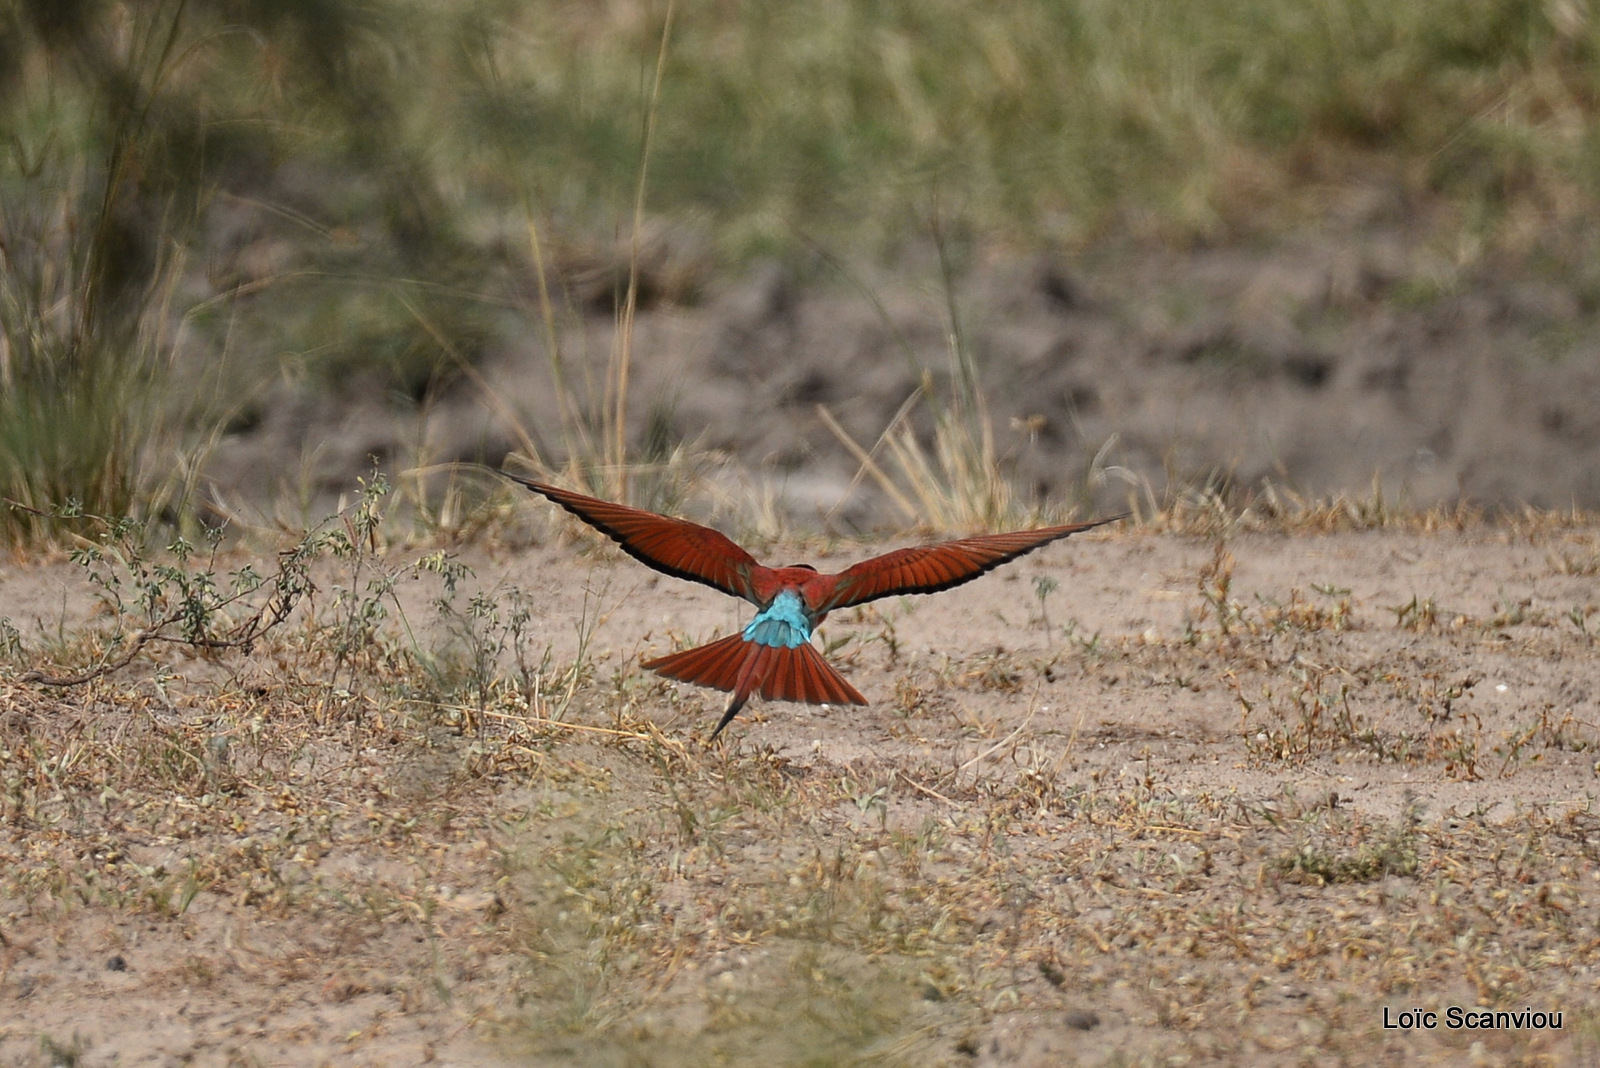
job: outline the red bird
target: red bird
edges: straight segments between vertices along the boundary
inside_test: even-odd
[[[706,585],[754,603],[760,611],[743,631],[696,648],[646,661],[641,666],[667,677],[733,694],[711,738],[715,739],[754,693],[769,700],[866,705],[866,699],[822,659],[808,639],[830,612],[896,594],[932,593],[958,586],[1033,550],[1083,530],[1122,519],[1125,515],[1090,522],[971,537],[932,545],[900,549],[854,565],[837,574],[821,574],[808,564],[769,569],[720,532],[682,519],[666,517],[572,492],[502,472],[509,478],[550,499],[614,541],[631,556],[661,573]]]

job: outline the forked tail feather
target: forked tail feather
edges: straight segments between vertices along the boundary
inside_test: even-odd
[[[746,640],[740,632],[711,643],[644,662],[642,666],[663,676],[734,694],[711,737],[715,739],[754,693],[768,700],[784,700],[816,704],[867,704],[866,699],[824,660],[809,642],[793,648],[766,645]]]

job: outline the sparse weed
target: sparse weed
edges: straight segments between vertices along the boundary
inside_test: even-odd
[[[1593,641],[1593,637],[1588,630],[1588,621],[1591,614],[1594,610],[1592,606],[1584,605],[1585,606],[1574,605],[1568,612],[1566,617],[1585,639]]]
[[[1014,656],[1001,647],[966,660],[958,677],[961,682],[981,690],[1013,694],[1021,691],[1024,681],[1022,667]]]
[[[1288,664],[1282,689],[1264,684],[1259,701],[1248,701],[1239,693],[1237,679],[1232,680],[1241,709],[1245,747],[1257,760],[1302,762],[1320,753],[1352,749],[1368,752],[1379,758],[1392,757],[1393,742],[1382,737],[1352,706],[1350,681],[1330,669]],[[1260,709],[1271,721],[1259,728],[1252,728],[1247,721]]]
[[[1592,542],[1585,547],[1577,550],[1563,548],[1559,552],[1551,553],[1547,558],[1553,572],[1557,574],[1580,577],[1589,577],[1600,574],[1600,542]]]
[[[1541,709],[1538,723],[1535,729],[1535,735],[1543,747],[1567,751],[1593,751],[1597,744],[1594,725],[1580,720],[1570,709],[1558,719],[1554,718],[1555,707],[1547,701]]]
[[[1092,661],[1104,655],[1105,649],[1101,641],[1101,632],[1097,631],[1087,635],[1080,633],[1081,621],[1075,618],[1067,621],[1062,628],[1062,634],[1069,644],[1076,646],[1085,659]]]
[[[49,1068],[78,1068],[83,1058],[90,1051],[90,1043],[75,1032],[72,1039],[66,1042],[62,1042],[47,1034],[39,1037],[40,1052],[47,1058]]]
[[[248,649],[265,634],[282,625],[312,588],[308,568],[318,550],[307,541],[280,556],[278,571],[263,577],[248,564],[229,575],[225,588],[217,585],[216,556],[222,533],[220,529],[207,530],[208,553],[199,567],[189,563],[197,550],[181,537],[166,548],[173,563],[153,559],[144,544],[144,527],[130,519],[110,519],[84,513],[70,505],[56,512],[56,522],[86,527],[93,532],[70,556],[83,569],[113,622],[111,631],[96,642],[95,662],[67,675],[36,668],[19,675],[18,681],[55,686],[79,686],[129,665],[149,643],[172,643],[211,653],[229,649]]]
[[[1227,551],[1225,541],[1220,539],[1215,543],[1212,561],[1201,568],[1198,579],[1197,586],[1204,605],[1198,618],[1203,622],[1208,609],[1216,623],[1219,633],[1226,637],[1243,618],[1244,609],[1241,604],[1229,598],[1235,561],[1233,555]]]
[[[1357,840],[1353,849],[1339,849],[1330,839],[1327,828],[1321,828],[1315,839],[1301,842],[1296,848],[1272,858],[1268,868],[1293,881],[1301,881],[1320,886],[1344,882],[1369,882],[1391,876],[1415,876],[1419,866],[1416,820],[1409,819],[1388,829],[1363,827],[1339,828]]]
[[[1446,773],[1457,780],[1476,781],[1483,778],[1478,763],[1486,756],[1481,717],[1474,712],[1466,712],[1456,726],[1432,732],[1429,739],[1430,754],[1443,762]]]
[[[1502,590],[1497,599],[1496,612],[1482,625],[1487,629],[1498,629],[1524,625],[1541,626],[1549,625],[1548,617],[1543,610],[1534,608],[1532,598],[1528,597],[1512,600]]]
[[[1227,538],[1243,532],[1263,531],[1298,535],[1397,528],[1429,532],[1447,529],[1464,529],[1485,523],[1485,513],[1465,503],[1420,510],[1387,499],[1377,479],[1366,496],[1341,492],[1322,499],[1295,494],[1266,479],[1257,486],[1241,486],[1225,474],[1213,473],[1192,479],[1170,469],[1165,491],[1159,496],[1146,478],[1120,467],[1095,467],[1091,469],[1090,485],[1103,485],[1113,473],[1132,484],[1128,509],[1144,528],[1202,538]],[[1536,522],[1551,523],[1553,513],[1543,513]],[[1513,522],[1512,517],[1500,515],[1500,522]]]
[[[180,536],[157,555],[146,544],[146,527],[131,519],[86,514],[72,504],[56,511],[56,522],[89,530],[70,555],[100,599],[111,628],[95,641],[92,662],[68,673],[36,667],[18,676],[19,682],[61,687],[83,685],[127,667],[151,644],[177,645],[206,655],[249,649],[288,622],[304,602],[315,602],[314,564],[325,558],[350,562],[349,586],[334,584],[330,634],[334,665],[328,684],[332,690],[350,658],[379,640],[379,627],[387,615],[384,600],[393,596],[394,574],[373,567],[381,516],[377,504],[389,487],[380,474],[364,482],[361,498],[350,513],[319,526],[278,555],[276,569],[264,575],[247,563],[218,581],[221,528],[205,529],[205,554]]]
[[[1343,590],[1330,607],[1306,601],[1298,589],[1291,589],[1288,602],[1284,604],[1262,602],[1258,614],[1263,625],[1277,632],[1290,631],[1302,634],[1311,634],[1323,631],[1339,632],[1353,626],[1353,610],[1348,590]]]
[[[24,648],[21,634],[9,618],[0,616],[0,659],[13,662],[20,661],[24,656]]]
[[[418,562],[417,569],[441,573],[446,587],[434,601],[435,615],[445,634],[443,642],[421,654],[420,663],[442,701],[441,707],[455,710],[462,718],[456,725],[464,730],[479,731],[492,708],[507,708],[515,721],[517,708],[536,719],[560,721],[576,690],[593,670],[585,653],[594,622],[587,600],[578,622],[578,657],[568,670],[558,672],[553,665],[552,646],[547,641],[535,661],[532,642],[541,622],[533,596],[519,587],[498,587],[471,592],[464,611],[459,605],[458,583],[472,576],[471,569],[442,553],[431,554]]]
[[[896,678],[893,702],[893,706],[898,714],[907,718],[921,717],[927,714],[931,697],[929,690],[915,681],[908,675],[901,675]]]
[[[1395,613],[1397,627],[1421,632],[1431,629],[1438,624],[1439,608],[1431,597],[1421,598],[1414,594],[1406,604],[1391,607],[1389,610]]]
[[[1047,575],[1037,575],[1033,581],[1033,592],[1039,608],[1038,623],[1045,631],[1050,629],[1050,623],[1047,610],[1047,601],[1050,596],[1059,589],[1059,584],[1053,576]]]

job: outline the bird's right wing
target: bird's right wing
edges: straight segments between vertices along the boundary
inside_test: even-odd
[[[536,482],[502,471],[504,475],[552,501],[617,543],[628,554],[659,572],[690,581],[702,583],[734,596],[756,601],[751,588],[751,575],[760,565],[748,552],[716,530],[681,519],[667,517]]]
[[[981,535],[932,545],[904,548],[858,563],[840,573],[829,595],[815,609],[826,612],[897,594],[933,593],[966,583],[1001,565],[1045,545],[1079,532],[1127,517],[1123,515],[1089,522],[1023,531]]]

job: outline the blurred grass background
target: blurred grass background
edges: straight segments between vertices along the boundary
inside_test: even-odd
[[[0,23],[0,495],[20,505],[0,513],[0,536],[16,544],[47,535],[61,506],[185,521],[208,443],[256,418],[260,384],[286,376],[329,390],[359,382],[419,405],[506,337],[548,335],[551,315],[620,307],[639,233],[633,210],[640,180],[655,260],[638,276],[638,301],[693,301],[708,280],[760,257],[797,257],[811,243],[845,260],[889,262],[937,219],[971,247],[1085,250],[1263,241],[1302,227],[1401,227],[1464,266],[1490,262],[1579,269],[1593,249],[1600,33],[1583,0],[1088,0],[969,5],[940,0],[800,0],[698,4],[481,0],[4,0]],[[608,416],[606,400],[575,395],[573,420],[598,427]]]

